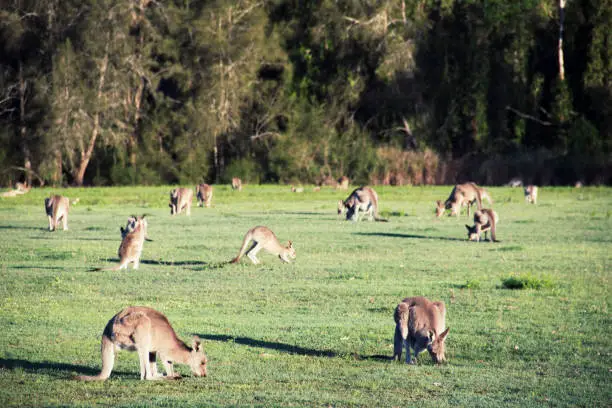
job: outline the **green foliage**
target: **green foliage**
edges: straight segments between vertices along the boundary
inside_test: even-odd
[[[551,288],[555,286],[551,278],[547,277],[538,278],[530,274],[525,274],[518,276],[512,276],[502,279],[502,287],[508,289],[538,289]]]
[[[248,158],[243,158],[232,161],[225,169],[224,175],[221,179],[220,182],[231,184],[232,177],[239,177],[244,182],[255,184],[258,184],[262,178],[262,171],[259,165],[255,160]]]

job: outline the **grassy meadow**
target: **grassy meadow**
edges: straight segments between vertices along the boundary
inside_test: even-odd
[[[612,188],[540,188],[538,205],[525,204],[521,188],[488,188],[500,217],[497,236],[499,243],[465,241],[467,217],[434,219],[435,199],[446,199],[452,187],[378,187],[381,213],[391,222],[346,222],[336,217],[336,202],[349,193],[328,188],[318,192],[291,193],[288,186],[245,186],[241,193],[216,185],[212,209],[192,207],[192,215],[171,217],[167,201],[171,186],[67,189],[38,189],[17,198],[0,198],[0,406],[111,406],[115,407],[226,406],[537,406],[611,406],[612,352],[610,306],[612,243]],[[175,367],[184,377],[178,381],[139,381],[138,354],[119,351],[111,378],[107,382],[85,383],[72,380],[74,375],[98,373],[101,367],[100,337],[105,324],[116,312],[129,305],[146,305],[164,312],[181,338],[189,343],[193,333],[202,337],[209,359],[208,378],[193,378],[185,365]],[[425,351],[416,366],[391,361],[394,326],[393,310],[401,298],[418,295],[444,301],[447,307],[447,364],[436,366]],[[293,240],[297,253],[297,262],[287,265],[262,250],[258,267],[245,258],[237,265],[226,263],[237,254],[245,232],[255,225],[268,225],[282,241]],[[145,242],[140,270],[94,271],[116,265],[120,234],[128,215],[148,213],[150,242]],[[81,200],[71,208],[68,231],[49,232],[42,200],[52,192]],[[511,277],[543,283],[538,289],[506,289],[501,283]]]

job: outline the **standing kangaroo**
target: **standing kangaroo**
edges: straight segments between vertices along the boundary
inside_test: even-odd
[[[424,297],[410,297],[402,300],[395,309],[394,318],[396,325],[394,339],[394,360],[401,360],[402,350],[406,348],[406,363],[415,364],[419,353],[424,349],[428,351],[435,363],[445,362],[445,340],[450,329],[445,327],[445,306],[443,302],[433,302]],[[414,358],[411,358],[410,349],[414,349]]]
[[[471,227],[466,224],[468,236],[468,240],[473,241],[480,241],[480,236],[483,231],[485,234],[485,241],[487,238],[487,233],[490,229],[491,239],[493,242],[497,242],[496,237],[496,225],[498,224],[499,220],[497,213],[491,209],[483,209],[475,212],[474,215],[474,226]]]
[[[68,215],[70,203],[68,198],[58,195],[54,195],[50,197],[45,199],[45,210],[48,217],[49,223],[49,231],[57,230],[58,225],[60,220],[62,220],[63,230],[68,230]]]
[[[526,202],[534,204],[537,204],[538,187],[534,185],[529,185],[524,188],[524,193]]]
[[[278,256],[280,260],[286,263],[291,263],[290,259],[296,259],[296,252],[291,241],[289,241],[287,246],[282,246],[274,233],[268,228],[264,226],[257,226],[257,227],[250,229],[246,234],[238,254],[230,263],[238,263],[241,257],[246,253],[253,264],[259,264],[260,262],[257,257],[258,252],[263,248],[274,255]],[[247,250],[250,241],[254,241],[254,244]]]
[[[348,177],[343,175],[337,181],[336,189],[344,190],[348,190],[349,184],[350,181]]]
[[[341,215],[346,209],[346,220],[358,221],[361,213],[367,216],[370,221],[379,221],[386,222],[389,220],[378,217],[378,194],[370,187],[364,186],[354,190],[345,201],[338,201],[338,214]]]
[[[213,195],[213,187],[208,184],[199,184],[196,188],[196,195],[198,204],[197,205],[201,207],[203,205],[208,208],[211,206],[212,199]]]
[[[237,177],[233,177],[232,180],[232,189],[235,190],[241,191],[242,189],[242,183],[241,179]]]
[[[133,263],[133,269],[138,269],[144,242],[147,237],[147,222],[144,215],[141,217],[129,216],[125,229],[122,227],[120,228],[122,239],[122,241],[118,250],[118,255],[120,259],[120,264],[112,268],[100,269],[103,270],[110,270],[114,271],[128,268],[129,263]]]
[[[140,363],[140,379],[153,380],[165,378],[157,373],[157,357],[158,353],[166,372],[166,379],[178,378],[173,369],[173,362],[188,365],[196,377],[207,376],[207,358],[203,351],[200,339],[195,335],[191,348],[179,339],[168,320],[163,314],[151,308],[135,306],[123,309],[109,320],[103,331],[101,343],[102,369],[97,376],[80,376],[76,379],[88,381],[99,381],[108,379],[112,371],[115,358],[115,351],[121,349],[138,352]]]
[[[474,183],[459,184],[454,187],[450,195],[443,205],[439,199],[436,203],[436,216],[441,217],[446,210],[451,209],[450,216],[454,215],[458,217],[460,215],[461,207],[466,206],[468,217],[470,216],[470,207],[476,202],[478,209],[482,209],[482,199],[486,198],[491,205],[492,201],[487,191],[483,188],[479,187]]]
[[[180,214],[185,208],[186,215],[190,215],[191,206],[193,197],[193,191],[189,188],[175,188],[170,193],[170,201],[171,215]]]

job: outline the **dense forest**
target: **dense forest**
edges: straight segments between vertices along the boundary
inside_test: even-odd
[[[0,1],[0,185],[27,180],[34,184],[88,185],[226,182],[236,175],[249,182],[299,182],[324,183],[345,174],[357,183],[411,184],[450,183],[469,179],[488,184],[501,184],[516,176],[538,184],[612,183],[612,0],[29,0]]]

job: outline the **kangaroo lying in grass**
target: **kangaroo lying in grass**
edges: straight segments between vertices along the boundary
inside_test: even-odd
[[[53,195],[50,197],[45,199],[45,210],[48,217],[49,223],[49,231],[56,231],[61,219],[64,230],[68,230],[68,215],[70,203],[68,198],[58,195]]]
[[[347,190],[348,190],[350,180],[349,179],[347,176],[341,176],[337,181],[336,189]]]
[[[484,188],[479,187],[474,183],[466,183],[464,184],[459,184],[454,187],[448,199],[443,204],[439,199],[436,203],[436,216],[441,217],[447,209],[451,209],[450,216],[454,215],[458,217],[460,215],[461,207],[466,206],[468,217],[470,216],[470,207],[476,202],[478,209],[482,209],[482,199],[486,198],[491,205],[492,201],[489,195]]]
[[[419,353],[426,348],[435,363],[445,362],[445,340],[450,329],[445,327],[445,306],[443,302],[433,302],[424,297],[410,297],[402,300],[395,309],[394,319],[396,324],[394,340],[394,360],[401,360],[402,350],[406,348],[406,363],[415,364]],[[414,351],[414,358],[412,358],[410,352],[411,347]]]
[[[480,241],[480,236],[483,231],[485,234],[485,241],[487,238],[487,232],[490,231],[492,241],[497,243],[496,236],[496,225],[498,224],[499,220],[497,213],[491,209],[483,209],[475,212],[474,217],[474,221],[475,225],[471,227],[466,224],[468,236],[468,240],[473,241]]]
[[[190,215],[191,206],[193,197],[193,191],[189,188],[175,188],[170,193],[170,201],[171,215],[180,214],[185,208],[186,215]]]
[[[246,253],[250,260],[255,264],[259,264],[260,262],[257,257],[258,252],[263,248],[274,255],[278,256],[284,263],[291,263],[290,259],[296,259],[296,252],[291,241],[289,241],[287,246],[282,246],[274,233],[268,228],[264,226],[258,226],[249,230],[244,237],[243,243],[237,256],[230,263],[238,263],[241,257]],[[247,251],[247,247],[252,240],[255,243]]]
[[[338,201],[338,214],[342,215],[346,209],[346,220],[358,221],[361,214],[366,215],[370,221],[377,221],[386,222],[389,220],[378,217],[378,194],[370,187],[364,186],[354,190],[345,201]]]
[[[101,342],[102,370],[97,376],[80,376],[76,379],[87,381],[99,381],[108,379],[112,371],[115,357],[115,351],[121,349],[138,352],[140,363],[140,380],[172,379],[180,377],[174,373],[173,362],[188,365],[195,376],[207,376],[207,358],[203,351],[200,339],[195,335],[191,348],[179,339],[168,320],[162,313],[150,308],[137,306],[125,308],[110,319],[104,329]],[[166,372],[165,377],[157,373],[157,357],[158,353]]]

